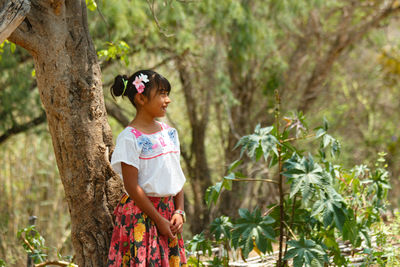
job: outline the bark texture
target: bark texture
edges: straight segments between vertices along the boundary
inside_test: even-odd
[[[27,0],[1,0],[0,3],[0,43],[1,43],[10,36],[13,31],[17,28],[24,19],[26,15],[30,9],[30,2]]]
[[[8,39],[25,48],[30,52],[34,59],[37,81],[41,99],[45,109],[58,167],[65,191],[71,217],[72,235],[72,240],[76,256],[76,261],[79,266],[105,266],[113,226],[112,211],[122,192],[122,183],[112,170],[109,161],[109,154],[112,147],[112,135],[108,122],[102,93],[101,74],[95,51],[88,31],[85,1],[39,1],[31,1],[31,10],[27,15],[24,21]]]

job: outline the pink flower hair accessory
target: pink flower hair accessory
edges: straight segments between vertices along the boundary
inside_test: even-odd
[[[144,83],[150,82],[149,81],[148,76],[144,74],[140,73],[139,76],[136,76],[134,81],[132,83],[135,87],[137,91],[139,94],[143,92],[145,87]]]

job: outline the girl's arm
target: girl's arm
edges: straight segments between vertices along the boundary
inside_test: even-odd
[[[146,195],[142,188],[138,184],[138,169],[130,165],[126,164],[122,162],[121,164],[124,184],[126,190],[129,195],[134,201],[141,210],[154,221],[157,227],[161,234],[169,237],[170,239],[175,237],[171,230],[171,223],[166,219],[157,211],[152,203]]]
[[[183,219],[182,215],[178,214],[174,214],[171,219],[171,225],[172,223],[171,230],[173,234],[179,233],[182,233],[183,223]],[[183,188],[174,198],[175,209],[184,211],[184,193]]]

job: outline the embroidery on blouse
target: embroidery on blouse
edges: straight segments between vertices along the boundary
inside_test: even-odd
[[[162,130],[158,132],[151,134],[144,134],[135,128],[131,128],[130,132],[131,132],[135,135],[140,151],[139,159],[150,159],[171,153],[178,153],[180,152],[177,138],[176,129],[170,127],[164,123],[160,123]]]

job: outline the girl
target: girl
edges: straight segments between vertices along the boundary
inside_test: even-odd
[[[112,96],[127,96],[137,110],[136,116],[122,132],[117,137],[116,146],[111,159],[111,165],[123,180],[126,193],[120,201],[114,212],[116,219],[108,259],[108,266],[186,266],[186,260],[182,236],[182,227],[185,220],[183,187],[185,180],[180,164],[180,150],[177,130],[155,120],[158,117],[163,117],[170,102],[169,94],[171,89],[169,81],[156,72],[148,70],[141,70],[129,77],[117,75],[111,90]]]

